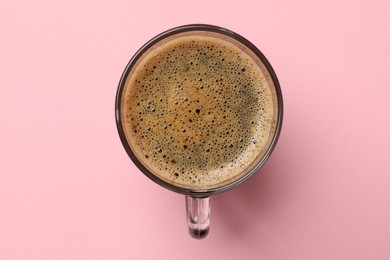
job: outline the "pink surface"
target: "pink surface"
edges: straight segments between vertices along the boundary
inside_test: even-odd
[[[389,163],[390,101],[389,2],[384,0],[260,1],[107,1],[65,1],[61,4],[40,0],[36,1],[8,1],[0,7],[0,260],[39,259],[215,259],[390,259],[390,168]],[[204,241],[193,241],[186,232],[184,198],[161,188],[142,175],[128,159],[117,135],[114,118],[114,100],[118,82],[125,65],[137,49],[153,36],[168,28],[189,23],[208,23],[230,28],[247,38],[260,48],[270,61],[277,73],[283,90],[285,105],[285,117],[283,131],[273,155],[261,172],[238,188],[212,198],[212,224],[210,236]]]

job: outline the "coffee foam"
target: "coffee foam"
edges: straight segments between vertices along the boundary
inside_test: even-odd
[[[138,159],[154,174],[160,178],[177,186],[194,189],[203,189],[216,186],[236,179],[246,169],[266,152],[274,133],[274,128],[277,115],[276,99],[272,83],[257,61],[240,48],[229,42],[211,36],[199,35],[195,36],[187,35],[167,41],[145,54],[127,78],[125,87],[122,117],[123,126],[127,140]]]

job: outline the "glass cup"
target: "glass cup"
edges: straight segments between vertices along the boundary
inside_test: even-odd
[[[209,232],[210,224],[210,205],[209,200],[212,195],[229,190],[237,186],[259,171],[271,154],[277,142],[281,129],[283,114],[283,105],[281,89],[275,73],[270,64],[262,53],[250,42],[238,34],[227,29],[211,25],[197,24],[192,24],[173,28],[158,35],[152,39],[139,49],[129,62],[120,80],[117,92],[115,108],[117,129],[123,145],[127,153],[136,166],[149,178],[163,187],[175,192],[180,193],[185,195],[186,208],[187,212],[187,222],[190,234],[193,238],[200,239],[206,237]],[[150,168],[136,156],[135,152],[129,142],[124,129],[124,100],[126,84],[126,80],[130,77],[139,63],[146,54],[152,50],[157,48],[165,42],[176,38],[183,35],[209,35],[232,43],[238,47],[252,58],[263,73],[272,90],[276,105],[277,115],[271,128],[270,137],[265,150],[254,159],[249,166],[243,169],[236,177],[223,182],[217,185],[213,185],[200,188],[195,186],[193,187],[183,187],[167,181],[152,172]]]

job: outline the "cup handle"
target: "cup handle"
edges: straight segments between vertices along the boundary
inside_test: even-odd
[[[187,218],[187,222],[189,230],[190,236],[196,239],[200,239],[204,238],[208,235],[210,226],[210,202],[209,204],[210,197],[193,197],[186,195],[185,198],[186,202]]]

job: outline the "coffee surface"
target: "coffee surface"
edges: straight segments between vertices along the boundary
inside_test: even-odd
[[[195,189],[200,189],[228,182],[236,177],[254,161],[265,153],[272,138],[277,114],[275,95],[271,85],[258,63],[240,48],[227,41],[210,36],[200,35],[196,36],[186,35],[168,41],[144,55],[126,79],[122,117],[123,126],[127,140],[138,159],[154,174],[166,181],[175,185]]]

